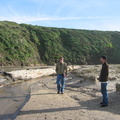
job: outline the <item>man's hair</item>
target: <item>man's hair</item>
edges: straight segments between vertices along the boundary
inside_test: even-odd
[[[107,57],[105,56],[101,56],[101,58],[102,58],[106,61],[107,61]]]
[[[64,59],[64,57],[60,57],[59,60]]]

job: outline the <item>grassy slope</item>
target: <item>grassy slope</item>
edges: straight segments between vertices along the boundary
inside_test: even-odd
[[[100,62],[98,60],[100,55],[107,55],[109,59],[109,63],[120,63],[120,32],[113,32],[93,31],[83,30],[67,29],[51,28],[45,27],[35,26],[24,24],[18,24],[13,22],[9,22],[3,21],[5,22],[0,22],[0,65],[25,65],[41,63],[53,64],[58,58],[60,55],[65,56],[67,62],[75,64],[96,64]]]

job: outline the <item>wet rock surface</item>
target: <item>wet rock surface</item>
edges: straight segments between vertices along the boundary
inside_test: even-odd
[[[120,83],[117,83],[116,86],[116,91],[120,92]]]
[[[96,81],[99,76],[101,69],[102,66],[100,65],[83,65],[85,66],[80,66],[80,68],[78,69],[73,70],[72,73],[74,74],[78,77],[84,78],[84,80],[91,80]],[[110,81],[114,81],[118,80],[119,82],[120,78],[120,65],[109,65],[109,79]]]
[[[55,70],[55,66],[44,66],[46,67],[41,67],[31,68],[29,67],[25,69],[25,68],[18,69],[17,67],[15,70],[15,67],[12,71],[12,67],[10,70],[10,67],[8,72],[3,69],[0,69],[0,86],[2,86],[10,84],[14,82],[23,81],[29,80],[42,77],[45,76],[51,76],[49,75],[55,76],[56,74]],[[72,71],[73,69],[77,69],[81,66],[74,65],[76,66],[70,65],[72,66],[68,66],[68,71]]]

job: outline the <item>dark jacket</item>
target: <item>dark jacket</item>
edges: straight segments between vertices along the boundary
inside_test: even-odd
[[[108,80],[109,71],[109,67],[107,63],[105,62],[102,66],[102,67],[100,75],[100,80],[99,78],[100,82],[107,82]]]

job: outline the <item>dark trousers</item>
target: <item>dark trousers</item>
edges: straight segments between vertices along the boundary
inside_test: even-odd
[[[101,83],[101,91],[103,98],[103,102],[102,100],[103,105],[108,105],[108,93],[107,89],[108,83]]]

